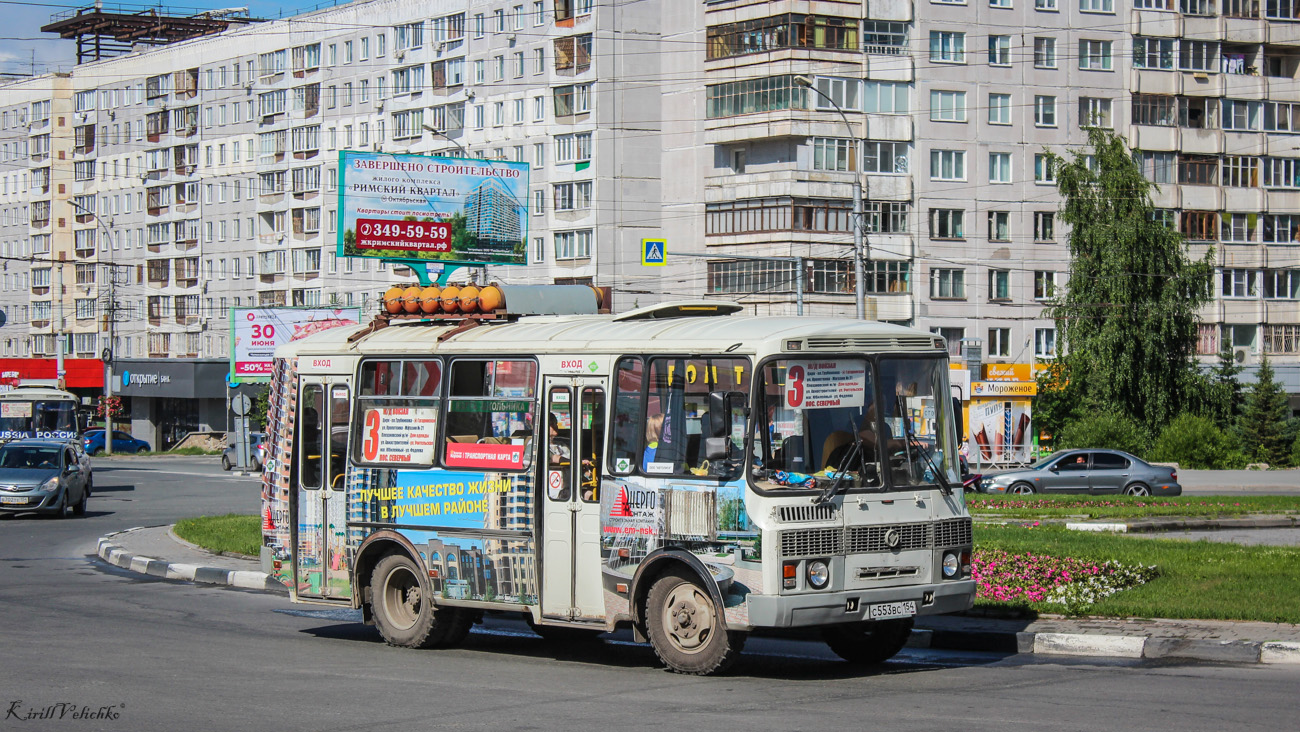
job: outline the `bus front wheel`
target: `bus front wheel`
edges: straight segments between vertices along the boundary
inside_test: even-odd
[[[672,671],[685,674],[706,675],[723,671],[733,663],[743,648],[746,635],[728,631],[722,610],[692,574],[683,570],[673,570],[656,580],[648,593],[646,618],[647,634],[657,657]]]
[[[913,626],[913,618],[902,618],[827,626],[823,630],[823,638],[833,652],[850,663],[868,665],[881,663],[893,657],[905,646]]]
[[[375,568],[371,581],[371,599],[374,619],[379,632],[387,643],[394,646],[414,648],[433,648],[454,645],[464,639],[473,621],[471,614],[456,608],[439,608],[433,602],[426,583],[421,582],[421,573],[415,562],[403,554],[392,554],[382,559]]]

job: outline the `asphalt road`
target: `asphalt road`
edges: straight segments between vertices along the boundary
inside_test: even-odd
[[[516,622],[496,622],[475,631],[461,649],[411,652],[387,647],[349,611],[292,604],[279,596],[143,578],[102,564],[92,556],[96,537],[117,529],[170,522],[201,513],[256,510],[257,482],[227,477],[205,460],[97,463],[96,492],[86,519],[0,518],[0,729],[200,730],[561,729],[927,730],[961,729],[1032,730],[1277,730],[1294,724],[1300,668],[1156,663],[909,650],[881,668],[862,671],[835,660],[820,643],[754,638],[732,675],[705,679],[678,676],[659,669],[649,649],[619,637],[595,643],[542,642]],[[59,704],[71,705],[63,719],[21,718]],[[105,719],[71,719],[82,710]]]

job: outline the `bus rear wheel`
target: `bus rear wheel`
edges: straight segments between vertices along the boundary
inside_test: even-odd
[[[913,626],[913,618],[903,618],[826,626],[823,630],[823,638],[832,651],[846,661],[854,664],[865,665],[879,664],[895,656],[906,644]]]
[[[737,659],[744,645],[746,635],[728,631],[722,610],[692,574],[683,570],[673,570],[656,580],[648,593],[646,618],[647,634],[657,657],[672,671],[685,674],[707,675],[724,671]]]
[[[374,620],[381,635],[389,645],[412,648],[433,648],[450,646],[461,642],[468,633],[473,621],[472,614],[456,608],[439,608],[433,603],[427,583],[421,581],[421,573],[415,562],[405,555],[393,554],[382,559],[375,568],[371,581],[371,598]]]

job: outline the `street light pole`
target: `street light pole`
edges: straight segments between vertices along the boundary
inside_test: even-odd
[[[115,289],[115,273],[113,264],[108,262],[109,282],[108,333],[108,344],[102,351],[104,364],[104,400],[103,404],[105,420],[105,442],[104,451],[107,456],[113,456],[113,422],[111,408],[113,369],[112,366],[112,335],[116,314]],[[81,213],[92,216],[106,237],[105,243],[111,252],[112,242],[112,231],[97,214],[72,200],[68,203]],[[62,365],[58,370],[62,374]]]
[[[794,76],[794,83],[813,92],[830,103],[839,114],[853,143],[852,147],[853,153],[857,158],[852,166],[854,178],[853,195],[853,240],[856,318],[865,321],[865,275],[864,260],[866,256],[863,232],[864,224],[864,200],[862,178],[857,166],[862,156],[857,152],[858,140],[853,128],[841,106],[832,98],[817,88],[808,76]]]

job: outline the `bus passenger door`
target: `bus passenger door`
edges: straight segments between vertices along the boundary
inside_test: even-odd
[[[545,447],[538,459],[545,462],[542,469],[544,492],[542,575],[542,613],[546,617],[564,620],[600,620],[605,616],[601,568],[599,483],[603,468],[606,410],[606,387],[598,380],[547,377],[545,387],[547,410]]]
[[[311,380],[304,379],[300,386],[294,442],[297,515],[294,541],[295,551],[294,564],[299,597],[348,598],[351,594],[346,553],[346,493],[345,476],[350,413],[350,393],[346,383],[331,383],[330,377],[315,377]]]

